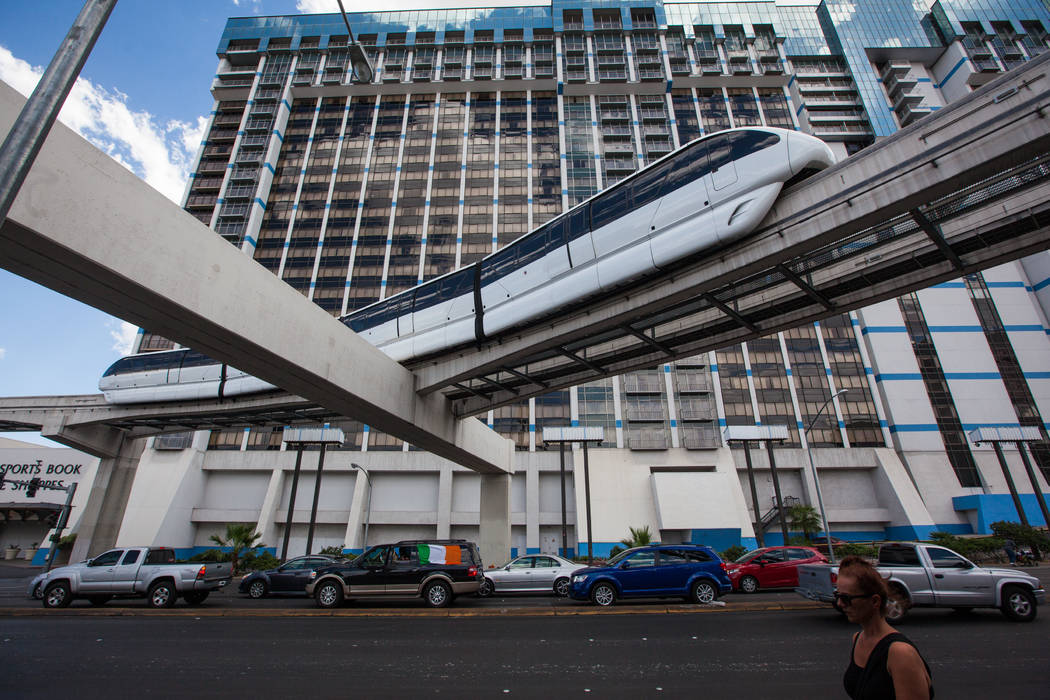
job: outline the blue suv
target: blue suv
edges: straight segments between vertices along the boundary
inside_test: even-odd
[[[656,545],[630,549],[617,555],[604,566],[579,569],[573,573],[569,597],[578,600],[590,600],[598,606],[611,606],[617,598],[640,597],[682,597],[689,602],[708,603],[733,589],[723,562],[709,546],[681,544],[677,545]]]

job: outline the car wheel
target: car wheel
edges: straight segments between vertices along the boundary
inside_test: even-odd
[[[203,591],[199,592],[192,592],[184,594],[184,599],[187,604],[193,606],[199,605],[205,601],[209,595],[210,591]]]
[[[1035,619],[1037,611],[1035,598],[1030,591],[1019,586],[1010,586],[1003,589],[1001,610],[1004,615],[1011,620],[1019,622],[1029,622]]]
[[[318,607],[329,609],[337,607],[341,605],[343,601],[343,592],[341,586],[330,580],[324,582],[316,588],[314,593],[315,601]]]
[[[72,595],[68,583],[60,581],[49,585],[44,592],[42,600],[45,608],[63,608],[68,606],[72,600]]]
[[[740,590],[746,593],[756,593],[759,587],[759,581],[753,576],[748,575],[741,578],[739,584]]]
[[[595,604],[602,607],[612,606],[616,599],[616,592],[614,588],[611,584],[602,582],[596,585],[591,589],[590,596],[591,601]]]
[[[423,597],[424,601],[428,607],[435,608],[440,608],[448,606],[452,598],[451,588],[445,583],[438,580],[427,585],[424,590]]]
[[[714,586],[709,581],[701,580],[694,583],[691,590],[690,600],[695,603],[705,604],[713,602],[717,597],[717,592]]]
[[[886,603],[885,619],[890,625],[897,624],[905,618],[912,604],[906,592],[898,585],[891,585]]]
[[[485,577],[479,586],[477,594],[479,597],[486,598],[492,596],[494,592],[494,583],[489,579]]]
[[[88,599],[92,606],[100,606],[104,605],[114,597],[111,595],[96,595],[94,596],[89,596]]]
[[[255,580],[250,583],[247,591],[250,598],[255,599],[259,599],[267,595],[268,591],[268,588],[266,584],[263,580]]]
[[[554,584],[554,594],[559,597],[568,597],[570,590],[570,579],[562,577],[556,580]]]
[[[177,598],[177,593],[173,583],[169,581],[156,582],[149,590],[148,595],[148,602],[151,607],[158,608],[170,608],[174,606]]]

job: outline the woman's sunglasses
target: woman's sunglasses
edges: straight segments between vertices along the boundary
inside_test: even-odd
[[[875,593],[867,594],[847,594],[836,591],[833,594],[835,600],[841,604],[842,607],[849,607],[854,600],[869,598],[879,594]]]

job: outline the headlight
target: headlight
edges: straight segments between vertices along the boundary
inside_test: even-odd
[[[588,575],[574,575],[573,578],[573,583],[581,583],[585,581],[588,577]]]

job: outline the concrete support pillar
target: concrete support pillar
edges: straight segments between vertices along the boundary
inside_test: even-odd
[[[262,504],[258,521],[255,528],[256,532],[260,534],[262,543],[268,546],[277,548],[277,556],[280,556],[280,549],[277,534],[276,519],[285,481],[283,468],[279,467],[273,470]]]
[[[485,566],[500,564],[510,558],[511,544],[510,498],[511,492],[511,476],[507,474],[481,474],[481,481],[479,535],[479,548]]]
[[[541,552],[540,530],[539,473],[537,460],[529,459],[526,464],[526,501],[525,505],[526,513],[526,553],[537,553]]]
[[[344,536],[344,547],[355,552],[363,551],[366,544],[364,537],[364,525],[369,515],[368,511],[369,505],[369,487],[368,478],[361,470],[356,470],[356,477],[351,502],[350,513]]]
[[[123,440],[116,455],[102,457],[87,501],[80,519],[76,542],[71,552],[70,561],[76,562],[98,554],[114,546],[125,514],[129,497],[146,439]]]
[[[441,465],[439,476],[436,535],[437,539],[451,539],[452,486],[453,476],[453,466],[446,463]]]

